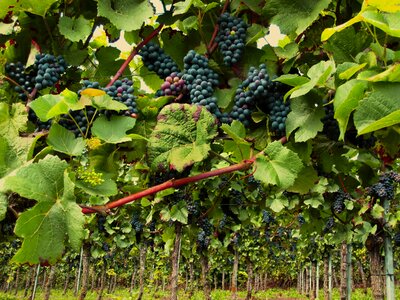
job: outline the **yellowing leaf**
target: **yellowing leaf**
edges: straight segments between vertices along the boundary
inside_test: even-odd
[[[105,95],[106,93],[105,91],[98,89],[90,88],[88,88],[81,91],[81,95],[91,96],[92,97]]]

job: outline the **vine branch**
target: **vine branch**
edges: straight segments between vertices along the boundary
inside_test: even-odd
[[[126,60],[121,66],[120,68],[111,80],[107,85],[106,87],[108,87],[112,86],[115,81],[120,77],[128,66],[130,62],[131,62],[135,55],[137,55],[140,49],[145,45],[152,39],[160,32],[164,25],[162,22],[156,29],[152,32],[141,42],[132,50],[130,54]]]
[[[247,160],[244,160],[237,164],[214,170],[193,176],[179,179],[172,179],[160,184],[149,188],[145,190],[128,196],[112,202],[102,206],[96,206],[90,207],[86,206],[82,206],[82,213],[87,214],[98,212],[106,213],[110,211],[110,209],[122,206],[126,204],[147,196],[154,194],[169,188],[175,188],[205,179],[236,171],[249,169],[255,161],[257,156],[255,156]]]

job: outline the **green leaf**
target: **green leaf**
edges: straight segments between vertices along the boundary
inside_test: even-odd
[[[57,0],[43,0],[39,1],[35,0],[26,0],[22,1],[18,0],[2,0],[0,3],[0,19],[5,17],[9,11],[20,12],[18,11],[23,11],[42,16],[43,18],[46,14],[46,13],[50,8]]]
[[[207,157],[210,149],[210,142],[217,134],[217,126],[216,121],[212,115],[202,106],[175,103],[164,107],[159,113],[157,124],[149,139],[149,158],[152,168],[163,168],[168,169],[173,168],[181,172],[185,167],[201,161]]]
[[[334,99],[334,112],[335,110],[334,118],[339,122],[340,135],[339,139],[343,140],[347,127],[348,121],[353,110],[357,107],[359,102],[363,97],[368,84],[364,81],[354,79],[344,83],[337,88]]]
[[[400,102],[398,99],[400,92],[400,83],[377,83],[373,85],[373,91],[360,101],[358,106],[354,114],[354,122],[359,134],[363,134],[374,131],[400,123]]]
[[[311,93],[306,96],[302,96],[291,100],[291,112],[288,114],[286,122],[286,130],[288,136],[295,131],[295,142],[303,142],[313,138],[317,135],[317,133],[323,129],[323,124],[321,120],[325,114],[323,107],[322,109],[321,101],[316,93]]]
[[[270,21],[271,24],[275,24],[279,26],[282,33],[289,34],[295,33],[297,35],[301,34],[306,29],[317,19],[321,11],[327,8],[331,1],[332,0],[322,0],[318,1],[308,0],[268,0],[263,10],[266,15],[273,18]]]
[[[302,194],[308,194],[315,185],[318,180],[318,176],[316,171],[311,167],[306,167],[301,170],[293,185],[288,190],[288,191]]]
[[[221,129],[231,138],[235,141],[236,144],[240,144],[249,145],[251,144],[245,140],[246,134],[246,130],[242,122],[235,120],[229,125],[227,124],[221,124]]]
[[[20,135],[18,134],[26,130],[26,125],[28,118],[28,116],[24,105],[20,103],[15,103],[10,106],[4,102],[0,102],[0,135],[5,137],[9,137],[12,139]]]
[[[0,221],[4,220],[5,217],[7,212],[8,205],[7,196],[3,193],[0,192]]]
[[[344,23],[335,27],[331,28],[327,28],[322,32],[321,37],[321,41],[323,42],[329,39],[332,35],[345,29],[356,23],[357,23],[363,20],[363,18],[359,15],[356,16]]]
[[[127,110],[127,106],[124,104],[118,101],[112,99],[109,95],[105,94],[105,95],[91,97],[93,106],[99,109],[114,110],[116,111]],[[87,96],[82,97],[83,98]]]
[[[264,183],[276,185],[282,188],[287,188],[293,185],[298,175],[303,167],[301,160],[296,153],[283,146],[279,141],[275,141],[267,146],[265,150],[265,156],[258,156],[255,163],[256,170],[254,174],[254,177]]]
[[[339,78],[343,80],[348,80],[355,74],[359,71],[363,69],[367,64],[368,63],[358,64],[354,63],[350,63],[351,65],[352,66],[348,68],[344,71],[339,74]]]
[[[105,116],[100,116],[94,121],[92,128],[92,134],[102,140],[113,144],[129,141],[132,139],[128,136],[127,136],[126,132],[134,127],[136,123],[136,119],[131,117],[123,116],[113,116],[109,119]]]
[[[83,138],[75,138],[75,135],[70,131],[58,124],[53,124],[50,129],[49,134],[47,140],[48,145],[52,146],[54,150],[73,156],[80,156],[85,148],[85,143]]]
[[[397,37],[400,37],[400,12],[390,13],[380,12],[376,10],[369,10],[362,12],[363,21],[367,22],[380,29],[389,35]]]
[[[329,77],[335,72],[335,66],[334,62],[330,61],[322,61],[315,65],[314,65],[308,70],[307,75],[310,79],[309,81],[299,86],[297,86],[286,94],[291,94],[291,98],[302,96],[306,94],[312,90],[315,86],[319,85],[324,86]]]
[[[272,198],[268,198],[266,201],[266,206],[270,208],[276,213],[278,213],[282,211],[289,203],[287,198],[279,197],[274,197]]]
[[[61,34],[65,36],[69,40],[74,42],[83,41],[90,35],[91,31],[91,21],[87,20],[82,16],[74,19],[67,16],[62,16],[59,20],[58,28]]]
[[[374,82],[386,81],[391,82],[400,82],[400,64],[397,64],[389,66],[389,68],[382,72],[366,79],[369,80],[367,81]]]
[[[61,101],[62,97],[61,95],[55,95],[47,94],[45,95],[40,97],[29,103],[29,107],[33,109],[38,118],[43,122],[47,121],[52,117],[56,115],[60,115],[66,113],[66,108],[61,108],[52,114],[53,116],[48,117],[48,112],[54,107]]]
[[[188,211],[186,205],[187,204],[183,201],[181,201],[174,205],[172,206],[170,214],[171,214],[171,218],[173,221],[177,221],[183,224],[187,224],[188,220]]]
[[[281,76],[273,80],[274,81],[278,81],[287,85],[293,86],[297,86],[305,84],[309,82],[310,81],[308,78],[294,74],[284,74],[286,75],[281,75]]]
[[[373,207],[371,211],[371,214],[373,218],[378,219],[383,218],[384,214],[384,208],[380,205],[376,203]]]
[[[111,179],[104,179],[104,181],[100,184],[94,186],[81,180],[76,181],[76,186],[81,189],[86,193],[90,195],[97,196],[103,196],[107,197],[116,195],[118,192],[117,186],[115,182]]]
[[[310,206],[314,208],[318,208],[321,204],[322,205],[321,199],[318,197],[313,197],[311,198],[310,198],[304,201],[305,204]]]
[[[79,206],[75,203],[74,188],[74,184],[69,178],[66,169],[68,164],[57,157],[52,156],[48,156],[37,163],[32,163],[22,167],[14,173],[6,177],[4,183],[5,189],[10,190],[17,193],[23,197],[36,200],[38,203],[32,208],[21,214],[16,223],[15,232],[17,236],[24,238],[22,246],[13,258],[13,261],[20,263],[29,263],[33,264],[49,262],[54,263],[60,258],[65,248],[66,240],[73,249],[78,250],[84,235],[83,224],[84,226],[84,217]]]
[[[153,8],[149,1],[145,0],[98,0],[98,15],[109,19],[112,24],[119,29],[126,31],[131,31],[136,30],[141,28],[142,24],[153,16]]]

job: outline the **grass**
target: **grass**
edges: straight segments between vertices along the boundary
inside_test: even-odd
[[[300,294],[294,289],[286,289],[272,288],[264,291],[253,293],[253,299],[257,300],[292,299],[309,299],[305,296]],[[137,299],[138,293],[137,289],[130,295],[128,289],[118,289],[112,294],[103,293],[103,300],[133,300]],[[169,299],[169,292],[145,290],[142,300],[165,300]],[[67,300],[78,299],[73,295],[73,291],[69,290],[66,295],[62,295],[62,290],[54,289],[51,293],[51,300]],[[224,290],[215,290],[211,292],[212,300],[222,300],[231,299],[231,292]],[[352,294],[352,300],[373,300],[370,288],[367,295],[363,293],[363,289],[356,289]],[[204,300],[203,291],[196,291],[191,298],[185,291],[180,291],[178,298],[186,300]],[[23,295],[23,291],[20,291],[16,296],[12,293],[7,294],[3,292],[0,292],[0,300],[15,300],[26,299]],[[86,298],[88,300],[96,300],[98,295],[96,291],[89,291]],[[34,299],[43,299],[43,292],[39,288]],[[245,299],[246,293],[245,291],[238,291],[238,299],[242,300]],[[333,289],[333,299],[340,299],[339,293],[339,289]],[[400,288],[396,288],[396,299],[400,299]],[[323,300],[323,290],[320,291],[318,300]]]

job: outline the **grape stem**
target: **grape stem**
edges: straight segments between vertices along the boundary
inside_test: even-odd
[[[212,56],[210,55],[214,52],[218,45],[215,41],[216,38],[218,33],[219,27],[218,21],[214,28],[214,30],[211,38],[208,45],[207,46],[207,57]],[[222,15],[226,10],[227,10],[230,3],[230,1],[228,0],[226,0],[223,8],[221,12]]]
[[[117,200],[108,203],[104,205],[96,206],[85,206],[81,205],[82,211],[83,214],[87,214],[99,212],[108,214],[111,209],[122,206],[126,204],[142,198],[159,192],[165,190],[169,188],[175,188],[205,179],[212,177],[218,176],[236,171],[245,170],[249,169],[260,155],[264,154],[263,150],[257,154],[249,159],[246,159],[239,163],[233,165],[210,171],[196,175],[184,178],[178,179],[172,179],[158,185],[154,186],[142,191]],[[287,138],[285,136],[279,140],[283,144],[287,142]]]
[[[138,53],[140,49],[148,43],[160,32],[164,25],[162,22],[156,29],[152,32],[141,42],[133,49],[128,57],[114,76],[111,80],[107,85],[106,87],[108,87],[112,86],[117,79],[121,76],[132,60]]]

